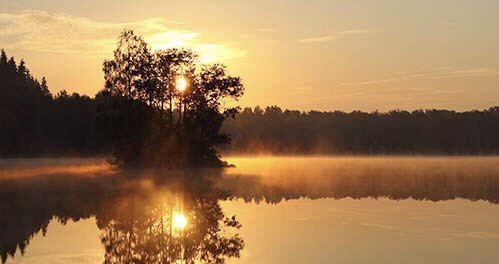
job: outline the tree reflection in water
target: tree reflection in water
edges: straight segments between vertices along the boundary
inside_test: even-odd
[[[225,217],[218,200],[228,198],[216,192],[210,192],[200,196],[192,197],[188,191],[182,200],[178,197],[183,194],[165,194],[154,197],[146,197],[134,196],[121,199],[109,205],[111,209],[103,211],[104,215],[98,215],[98,226],[103,232],[101,240],[106,250],[105,263],[170,263],[180,259],[190,263],[197,259],[207,263],[224,263],[224,257],[239,257],[239,253],[244,245],[243,241],[237,233],[230,236],[223,236],[220,232],[223,228],[227,229],[232,228],[239,229],[240,223],[233,217]],[[189,220],[189,224],[183,229],[175,226],[172,220],[175,214],[181,212]]]
[[[355,199],[372,198],[387,198],[393,200],[413,199],[424,201],[444,201],[459,198],[473,201],[482,200],[499,205],[499,158],[440,158],[422,159],[402,158],[390,160],[380,159],[319,159],[305,160],[285,158],[268,160],[272,163],[266,170],[256,169],[252,175],[250,169],[263,162],[251,163],[239,173],[238,168],[225,171],[192,171],[186,172],[130,171],[123,173],[85,172],[78,174],[76,169],[67,174],[51,167],[45,174],[42,169],[30,170],[31,176],[24,176],[16,168],[12,173],[0,170],[0,253],[4,262],[18,250],[24,252],[31,239],[38,233],[45,233],[49,223],[53,218],[63,223],[96,217],[98,227],[102,230],[101,239],[106,251],[105,263],[171,263],[184,258],[185,262],[223,263],[227,257],[237,257],[244,246],[243,240],[237,233],[240,224],[233,216],[226,217],[220,206],[220,201],[235,198],[250,202],[264,202],[274,204],[293,199],[351,198]],[[174,229],[171,216],[181,212],[188,220],[184,229]],[[222,190],[230,190],[230,194]]]
[[[69,220],[76,220],[95,216],[98,227],[102,232],[101,240],[105,250],[105,263],[174,263],[180,260],[184,263],[224,263],[227,257],[239,257],[245,241],[236,232],[241,226],[234,216],[226,217],[218,201],[230,198],[228,193],[214,188],[210,178],[217,177],[218,172],[214,171],[208,176],[201,176],[196,172],[187,172],[179,173],[174,176],[162,177],[156,172],[151,171],[140,177],[129,177],[134,173],[97,177],[66,177],[69,175],[55,175],[4,182],[0,188],[1,199],[0,240],[0,250],[2,262],[6,262],[8,256],[14,256],[17,248],[23,253],[31,239],[41,231],[45,234],[50,221],[54,218],[64,224]],[[183,229],[173,225],[172,218],[175,213],[180,213],[188,219],[188,224]],[[160,181],[161,177],[169,181]]]

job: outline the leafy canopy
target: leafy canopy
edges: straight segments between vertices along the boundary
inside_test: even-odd
[[[146,166],[222,166],[216,147],[230,142],[230,137],[220,132],[220,128],[225,118],[234,116],[238,111],[239,107],[223,107],[228,100],[237,100],[243,95],[244,87],[240,77],[234,77],[229,75],[225,66],[221,64],[207,65],[198,65],[198,55],[189,49],[175,48],[152,52],[145,40],[130,30],[124,30],[120,35],[113,60],[104,61],[103,68],[106,83],[105,88],[99,95],[103,103],[101,112],[102,126],[109,139],[113,141],[113,162],[119,165]],[[181,91],[176,85],[178,78],[185,79],[186,89]]]

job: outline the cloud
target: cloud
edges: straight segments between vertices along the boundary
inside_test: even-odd
[[[334,35],[325,35],[327,36],[322,36],[316,37],[306,38],[299,40],[299,42],[304,43],[314,43],[327,42],[336,40],[338,37]]]
[[[442,79],[465,78],[488,77],[499,76],[499,69],[485,68],[475,68],[455,70],[451,68],[445,67],[435,71],[422,72],[409,74],[405,73],[398,74],[387,78],[364,81],[352,83],[344,83],[341,85],[373,85],[396,82],[418,80],[438,80]]]
[[[377,32],[376,30],[364,29],[354,29],[352,30],[348,30],[337,32],[337,34],[344,35],[352,35],[365,34]]]
[[[55,14],[39,10],[27,10],[17,13],[0,13],[0,42],[3,43],[3,48],[10,48],[30,50],[41,52],[52,52],[104,56],[109,56],[116,45],[116,39],[120,31],[126,28],[132,29],[143,36],[150,43],[153,50],[180,46],[190,48],[199,52],[202,62],[209,62],[239,58],[245,56],[245,52],[229,45],[216,43],[205,43],[201,41],[201,33],[178,28],[183,23],[178,21],[170,21],[163,18],[153,18],[140,21],[124,23],[103,22],[84,17],[78,17],[62,14]]]
[[[347,30],[341,31],[326,35],[304,38],[299,40],[300,43],[315,43],[328,42],[337,40],[342,37],[349,35],[357,35],[371,33],[376,32],[377,31],[366,29],[353,29],[351,30]]]

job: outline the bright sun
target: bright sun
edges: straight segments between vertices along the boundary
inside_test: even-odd
[[[186,227],[187,223],[187,218],[181,213],[174,213],[172,221],[174,227],[178,229],[183,229]]]
[[[176,89],[180,92],[186,91],[185,90],[187,86],[187,82],[185,78],[183,77],[179,77],[178,79],[177,77],[176,84]]]

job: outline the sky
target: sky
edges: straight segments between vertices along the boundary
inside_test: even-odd
[[[133,29],[150,43],[153,50],[182,46],[194,49],[199,53],[203,63],[222,63],[227,65],[231,74],[241,76],[246,88],[246,93],[239,103],[243,106],[259,106],[277,105],[283,108],[303,110],[384,111],[395,109],[452,109],[459,110],[484,109],[499,103],[499,1],[493,0],[371,0],[308,0],[268,0],[264,1],[228,0],[199,1],[185,0],[132,1],[128,0],[14,0],[0,0],[0,47],[18,60],[24,58],[33,75],[39,78],[45,75],[54,94],[63,89],[92,96],[103,87],[102,61],[111,58],[119,32],[124,28]]]

